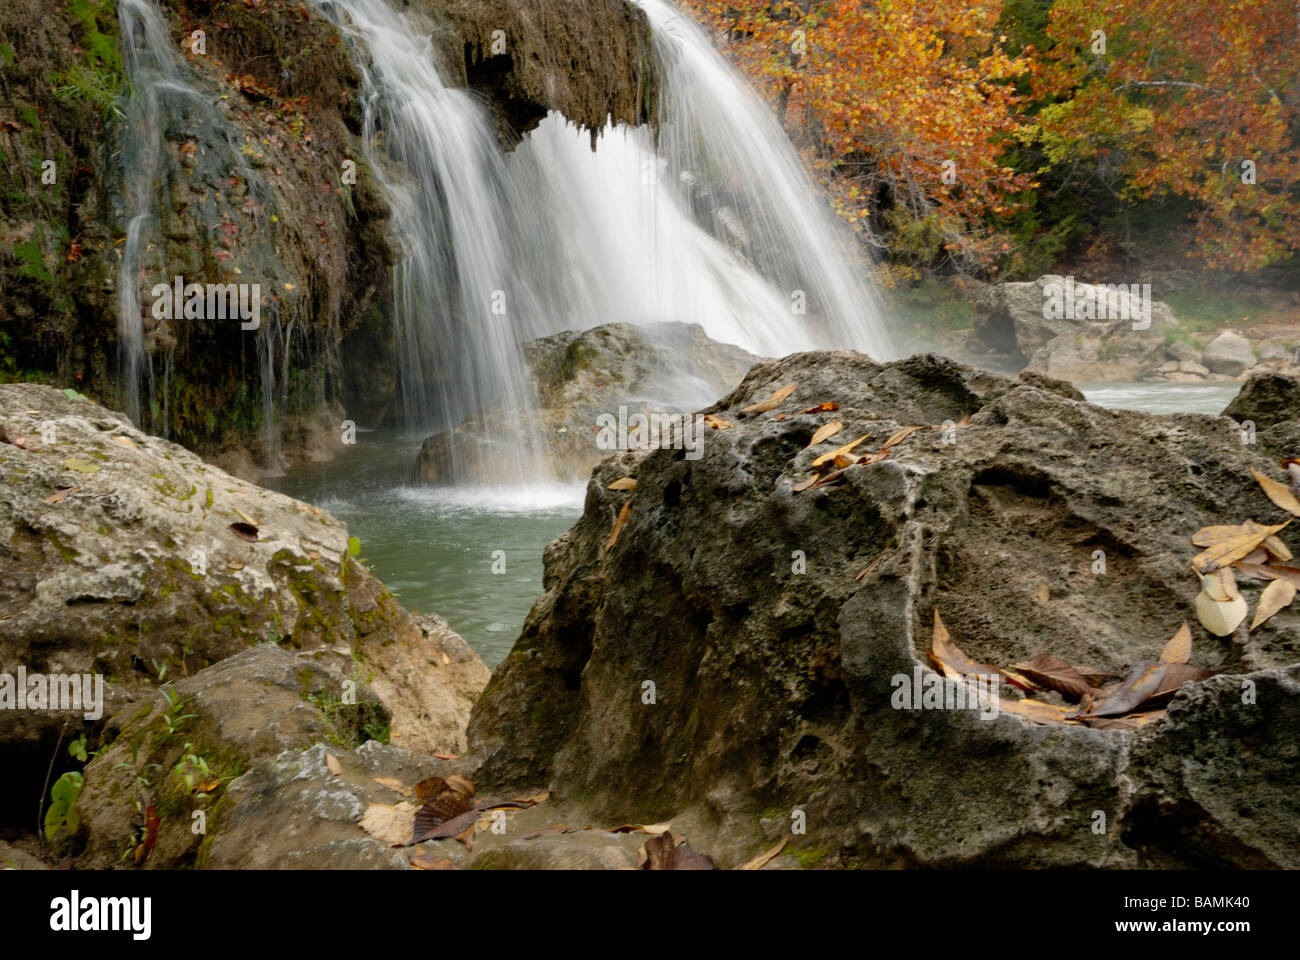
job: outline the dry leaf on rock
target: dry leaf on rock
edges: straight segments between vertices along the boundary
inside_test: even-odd
[[[842,421],[836,420],[822,426],[815,431],[808,445],[810,447],[821,443],[842,430],[844,425]]]
[[[336,776],[342,774],[342,768],[339,760],[332,753],[326,753],[325,756],[327,767],[330,773]]]
[[[794,392],[797,384],[790,384],[775,391],[768,400],[750,405],[741,409],[740,413],[762,413],[774,409]]]
[[[1066,708],[1031,699],[1011,700],[999,697],[999,710],[1041,724],[1061,724],[1067,722],[1069,712]]]
[[[115,436],[111,438],[113,441],[130,448],[134,449],[138,449],[137,445],[127,437],[123,436]]]
[[[1228,578],[1222,577],[1222,573],[1232,574],[1231,570],[1227,570],[1202,577],[1202,591],[1195,597],[1194,606],[1199,622],[1212,634],[1222,637],[1231,635],[1246,616],[1249,606],[1236,590],[1235,575]]]
[[[829,401],[805,409],[800,412],[803,414],[809,414],[819,412],[830,412],[839,410],[839,405],[837,402]]]
[[[1151,663],[1143,662],[1135,665],[1116,690],[1104,699],[1099,699],[1087,713],[1073,715],[1077,720],[1103,716],[1120,716],[1135,712],[1141,706],[1153,707],[1161,705],[1173,696],[1185,682],[1198,682],[1213,676],[1213,672],[1187,664],[1177,663]]]
[[[1014,664],[1012,669],[1019,672],[1032,681],[1044,687],[1055,690],[1074,700],[1081,700],[1085,695],[1095,692],[1093,684],[1080,669],[1057,657],[1047,654],[1039,654],[1029,661]]]
[[[1297,594],[1297,587],[1285,579],[1276,579],[1269,583],[1260,596],[1254,618],[1249,629],[1252,631],[1265,622],[1282,609],[1291,604]]]
[[[734,426],[732,423],[724,419],[713,414],[706,414],[704,417],[704,423],[712,429],[728,429]]]
[[[1206,573],[1217,568],[1237,562],[1247,556],[1263,543],[1269,536],[1278,532],[1287,525],[1288,522],[1271,527],[1259,526],[1257,531],[1244,532],[1217,540],[1207,549],[1193,558],[1192,564],[1198,573]]]
[[[434,814],[427,804],[414,814],[409,843],[418,843],[431,839],[460,838],[467,830],[471,830],[478,819],[480,811],[471,809],[445,820],[441,819]]]
[[[1166,644],[1159,658],[1159,662],[1170,663],[1187,663],[1190,658],[1193,639],[1188,623],[1183,622],[1177,632]]]
[[[1300,516],[1300,499],[1287,485],[1261,474],[1252,467],[1250,471],[1268,498],[1277,506],[1295,516]]]
[[[416,814],[414,806],[406,801],[396,805],[372,804],[367,807],[359,824],[363,830],[382,842],[394,847],[407,846],[412,843],[412,832]]]
[[[1166,711],[1162,709],[1132,714],[1120,717],[1084,717],[1081,722],[1094,729],[1112,729],[1135,730],[1166,715]]]
[[[605,553],[608,554],[613,548],[621,531],[628,521],[630,514],[630,499],[623,506],[616,518],[605,546]]]
[[[882,446],[884,448],[890,448],[900,443],[915,431],[922,429],[922,426],[908,426],[897,431],[889,437]]]
[[[773,847],[736,868],[740,870],[760,870],[783,850],[789,839],[788,833]]]
[[[637,485],[637,481],[631,477],[626,477],[613,481],[606,489],[618,491],[632,491],[636,489]]]
[[[1262,541],[1261,548],[1275,559],[1284,562],[1292,559],[1292,553],[1276,535],[1269,535]],[[1261,525],[1252,520],[1248,520],[1242,525],[1251,532],[1260,532],[1264,529]],[[1247,559],[1243,558],[1243,562]]]
[[[615,833],[624,833],[639,832],[654,835],[659,835],[668,832],[671,827],[671,822],[645,825],[629,824],[624,824],[610,829],[608,832]]]
[[[814,468],[820,466],[825,463],[831,462],[840,455],[849,453],[852,449],[867,439],[871,434],[864,434],[852,442],[820,456],[814,460],[812,465]]]
[[[78,488],[64,488],[45,498],[45,502],[52,504],[57,504]]]
[[[934,621],[931,648],[929,652],[930,659],[941,669],[946,666],[960,674],[970,676],[995,676],[1001,679],[1006,675],[997,668],[973,660],[965,655],[953,642],[936,608],[934,612]]]
[[[414,789],[401,781],[391,778],[371,778],[377,783],[401,795],[409,797],[414,795]]]
[[[1037,588],[1035,595],[1037,600],[1041,603],[1047,603],[1050,599],[1050,589],[1048,583],[1040,583]]]
[[[521,838],[527,840],[537,839],[546,836],[564,834],[572,831],[571,827],[561,824],[555,824],[533,832]]]
[[[793,486],[793,492],[801,492],[808,489],[816,484],[819,478],[817,474],[814,473],[804,480],[798,483]]]

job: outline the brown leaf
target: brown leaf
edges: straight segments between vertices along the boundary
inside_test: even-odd
[[[785,834],[776,845],[736,868],[740,870],[760,870],[783,850],[789,839],[789,834]]]
[[[442,819],[435,814],[427,803],[414,814],[409,843],[418,843],[431,839],[443,839],[451,837],[457,837],[475,824],[479,815],[479,811],[471,809],[447,819]]]
[[[440,752],[436,752],[431,754],[434,758],[445,760],[452,760],[459,759],[460,755],[452,753]]]
[[[52,504],[56,504],[60,502],[72,492],[79,488],[64,488],[45,498],[45,502]]]
[[[527,835],[522,838],[526,840],[536,839],[545,836],[563,834],[573,831],[568,825],[556,824],[544,828]]]
[[[259,538],[259,533],[258,528],[250,524],[236,522],[229,525],[229,529],[242,539],[251,542],[258,542]]]
[[[1286,485],[1261,474],[1252,467],[1251,470],[1252,474],[1270,500],[1277,506],[1295,516],[1300,516],[1300,498]]]
[[[703,422],[711,428],[720,430],[732,428],[734,425],[730,422],[713,414],[705,414]]]
[[[1202,528],[1195,533],[1192,538],[1192,543],[1197,546],[1208,547],[1236,537],[1256,532],[1244,524],[1239,525],[1213,525]]]
[[[790,384],[775,391],[768,400],[750,405],[741,409],[740,413],[761,413],[774,409],[794,392],[797,384]]]
[[[810,407],[801,411],[802,414],[809,414],[819,412],[830,412],[839,410],[839,404],[835,402],[823,402],[823,403]]]
[[[637,868],[644,870],[713,870],[715,865],[710,857],[694,853],[684,838],[669,833],[665,833],[648,839],[641,849],[642,853]]]
[[[1190,658],[1193,640],[1189,625],[1184,621],[1173,637],[1166,643],[1159,658],[1160,663],[1187,663]]]
[[[814,460],[812,465],[814,468],[826,463],[834,461],[836,457],[848,453],[855,447],[868,438],[871,434],[864,434],[852,442],[820,456]]]
[[[1044,582],[1039,584],[1035,593],[1036,599],[1041,603],[1048,603],[1050,599],[1050,589],[1048,584]]]
[[[813,435],[808,445],[810,447],[821,443],[842,430],[844,425],[842,421],[836,420],[823,425],[817,429]]]
[[[637,486],[637,481],[633,478],[629,477],[625,477],[619,479],[608,485],[607,489],[617,491],[631,491],[635,490]]]
[[[929,652],[930,659],[942,669],[945,665],[963,675],[972,676],[995,676],[1000,679],[1004,676],[1003,672],[994,667],[970,659],[952,642],[949,633],[936,608],[934,612],[934,621],[931,648]]]
[[[913,432],[923,428],[920,426],[908,426],[897,431],[881,446],[884,448],[891,448],[904,440]]]
[[[1277,560],[1284,562],[1292,560],[1292,553],[1278,537],[1269,534],[1264,540],[1261,546],[1264,551],[1270,554]],[[1264,529],[1261,525],[1252,520],[1248,520],[1242,525],[1251,532],[1259,532]]]
[[[1073,700],[1081,700],[1085,695],[1095,692],[1094,684],[1087,679],[1079,669],[1059,658],[1048,654],[1038,654],[1031,661],[1013,664],[1013,669],[1023,674],[1036,683],[1059,692]]]
[[[137,445],[127,437],[118,435],[111,438],[114,441],[133,449],[138,449]]]
[[[835,470],[818,479],[813,486],[816,487],[838,483],[843,477],[848,467]]]
[[[647,825],[625,824],[610,829],[608,832],[615,833],[624,833],[639,832],[657,836],[669,831],[671,827],[671,822]]]
[[[856,460],[857,465],[869,465],[883,460],[889,457],[891,452],[889,448],[887,447],[874,453],[865,455]]]
[[[1285,579],[1274,579],[1262,592],[1258,602],[1256,613],[1249,630],[1252,631],[1265,622],[1282,609],[1291,604],[1297,594],[1297,587]]]
[[[796,484],[792,488],[793,492],[801,492],[808,489],[813,486],[818,482],[819,478],[818,474],[814,473],[804,480]]]
[[[342,768],[339,760],[332,753],[326,753],[325,756],[327,767],[330,773],[336,776],[342,774]]]
[[[852,465],[856,465],[860,459],[849,455],[838,455],[834,461],[834,466],[841,469]]]
[[[605,546],[605,553],[608,554],[613,548],[618,538],[621,531],[628,521],[630,514],[630,499],[624,503],[613,525]]]
[[[1087,714],[1075,714],[1073,718],[1082,720],[1102,716],[1120,716],[1131,713],[1144,706],[1152,707],[1161,705],[1172,697],[1185,682],[1199,682],[1215,674],[1211,671],[1181,663],[1155,663],[1143,662],[1134,665],[1125,679],[1111,695],[1097,702]]]

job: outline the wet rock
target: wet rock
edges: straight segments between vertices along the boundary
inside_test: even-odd
[[[622,323],[603,325],[581,333],[565,332],[535,340],[525,345],[526,360],[537,392],[537,406],[532,415],[521,419],[496,411],[471,417],[456,428],[433,435],[422,446],[415,469],[423,483],[444,483],[463,477],[501,483],[502,450],[546,451],[558,480],[585,481],[594,465],[608,454],[596,445],[597,417],[602,414],[617,416],[621,404],[632,413],[684,413],[711,402],[737,382],[758,358],[739,347],[710,340],[697,324],[665,323],[636,326]]]
[[[1224,331],[1209,342],[1203,352],[1203,363],[1210,371],[1235,377],[1255,365],[1256,359],[1249,340],[1232,331]]]
[[[1198,415],[1155,416],[1106,409],[929,355],[881,365],[853,353],[809,353],[758,365],[735,391],[709,409],[737,425],[710,435],[700,460],[689,462],[670,449],[617,455],[595,469],[582,519],[547,550],[545,588],[509,658],[498,668],[470,720],[473,778],[484,791],[549,786],[556,803],[584,802],[593,817],[652,822],[693,816],[692,844],[730,866],[754,854],[742,841],[805,814],[809,830],[788,851],[806,864],[884,866],[1300,866],[1294,742],[1300,733],[1300,611],[1286,609],[1254,631],[1216,639],[1194,620],[1191,534],[1209,524],[1285,520],[1253,481],[1249,468],[1272,469],[1263,450],[1243,443],[1235,421]],[[1032,724],[1009,714],[983,720],[971,711],[894,709],[895,678],[931,673],[926,656],[936,609],[969,657],[1006,666],[1043,652],[1120,673],[1137,661],[1154,659],[1184,620],[1194,632],[1193,663],[1223,673],[1207,684],[1183,687],[1166,717],[1136,732]],[[792,491],[834,441],[806,450],[816,426],[832,418],[844,421],[843,439],[869,433],[868,451],[899,427],[962,421],[969,427],[917,430],[880,463],[849,468],[841,485]],[[738,409],[791,382],[799,386],[782,411],[835,400],[841,409],[821,416],[739,416]],[[630,518],[607,553],[611,525],[625,502]],[[606,488],[626,474],[639,481],[631,495]],[[1252,604],[1262,585],[1241,581]],[[1092,831],[1098,809],[1106,814],[1104,832]]]

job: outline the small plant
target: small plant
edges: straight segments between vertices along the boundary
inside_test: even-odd
[[[52,841],[61,829],[66,827],[70,833],[76,833],[80,826],[79,819],[75,809],[75,804],[84,785],[84,775],[76,771],[70,771],[61,775],[51,790],[50,804],[44,817],[44,833],[46,841]]]
[[[192,792],[196,784],[204,785],[213,779],[212,772],[205,758],[194,751],[194,745],[191,741],[184,744],[182,757],[174,766],[172,772],[178,786],[182,786],[187,792]]]
[[[187,699],[179,696],[170,684],[163,687],[161,691],[168,704],[167,708],[160,714],[160,719],[167,729],[165,737],[169,737],[175,734],[186,720],[194,718],[197,714],[182,714],[181,712]]]

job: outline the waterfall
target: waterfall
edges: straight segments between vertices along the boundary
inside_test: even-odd
[[[658,136],[648,129],[606,128],[592,151],[587,136],[552,113],[510,155],[502,155],[491,116],[469,92],[446,85],[430,35],[440,27],[411,12],[398,12],[384,0],[315,0],[345,33],[364,80],[366,161],[389,201],[403,256],[392,277],[404,426],[425,432],[453,427],[468,415],[490,408],[507,411],[506,422],[525,422],[533,393],[523,368],[521,341],[567,329],[586,329],[607,322],[699,322],[711,337],[770,357],[817,347],[853,348],[881,357],[890,353],[875,297],[852,253],[852,243],[810,182],[793,147],[768,109],[712,48],[705,32],[663,0],[641,0],[652,30],[660,94]],[[504,474],[536,476],[544,469],[526,450],[503,441]]]

